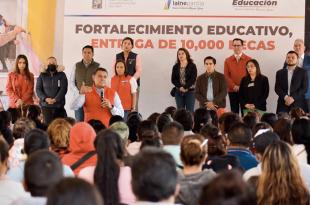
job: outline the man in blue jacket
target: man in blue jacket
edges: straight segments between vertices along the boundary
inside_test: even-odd
[[[304,68],[307,71],[308,75],[308,88],[305,96],[306,98],[307,108],[307,112],[310,112],[310,75],[310,56],[305,55],[305,48],[304,41],[301,39],[296,39],[294,43],[294,47],[293,47],[295,52],[298,53],[299,56],[298,61],[298,67]]]
[[[64,72],[61,71],[64,69],[57,65],[56,57],[49,57],[47,61],[47,66],[43,70],[37,80],[36,88],[36,92],[40,100],[40,106],[41,106],[44,119],[44,123],[48,124],[54,119],[58,117],[65,117],[67,116],[66,112],[64,108],[65,102],[65,96],[67,92],[68,87],[68,83],[67,78]]]

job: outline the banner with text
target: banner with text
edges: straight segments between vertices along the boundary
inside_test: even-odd
[[[121,39],[130,35],[135,41],[133,51],[142,56],[142,71],[139,110],[145,117],[154,112],[161,112],[167,107],[175,104],[174,99],[169,94],[172,87],[171,80],[171,71],[176,59],[177,48],[183,47],[188,49],[201,75],[204,71],[203,59],[210,55],[217,59],[216,70],[223,72],[224,59],[232,54],[232,39],[238,37],[245,41],[244,52],[259,61],[263,75],[268,76],[270,85],[270,93],[267,103],[268,111],[275,112],[277,97],[274,92],[275,72],[283,66],[286,53],[293,48],[293,43],[296,38],[304,38],[304,20],[305,0],[292,1],[288,0],[221,0],[221,4],[216,0],[87,0],[66,0],[64,18],[64,38],[63,57],[65,66],[72,69],[74,64],[82,58],[81,50],[84,45],[91,44],[95,49],[95,60],[109,70],[110,78],[113,74],[112,63],[116,53],[121,51]],[[71,74],[71,69],[66,69],[66,73]],[[67,100],[71,101],[70,91]],[[229,103],[227,99],[227,106],[229,110]]]

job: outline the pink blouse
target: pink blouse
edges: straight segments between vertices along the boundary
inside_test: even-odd
[[[132,191],[131,182],[132,177],[131,174],[131,168],[127,166],[124,167],[120,167],[120,172],[119,176],[118,183],[120,198],[120,202],[126,204],[131,204],[137,201]],[[89,182],[92,183],[94,183],[94,176],[95,166],[88,166],[90,167],[86,167],[79,172],[78,177],[84,179]]]

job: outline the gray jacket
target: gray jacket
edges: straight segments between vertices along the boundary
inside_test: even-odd
[[[181,172],[178,173],[179,175],[178,181],[180,185],[180,191],[176,199],[176,203],[180,203],[186,205],[197,205],[203,187],[211,181],[216,175],[216,174],[213,170],[209,169],[206,169],[201,172],[195,174],[187,175],[186,176]]]

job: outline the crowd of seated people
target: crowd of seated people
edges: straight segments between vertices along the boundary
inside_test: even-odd
[[[29,114],[24,117],[17,115],[15,123],[12,120],[14,112],[4,111],[0,112],[1,119],[0,160],[0,204],[6,205],[37,204],[59,205],[72,204],[144,204],[152,203],[165,204],[205,205],[228,204],[253,205],[277,204],[281,205],[300,204],[309,204],[310,176],[309,154],[310,142],[310,118],[300,109],[292,110],[289,114],[257,113],[249,112],[242,117],[229,111],[218,116],[211,111],[199,108],[193,113],[186,110],[169,108],[161,112],[153,113],[146,118],[136,111],[129,114],[126,120],[119,116],[112,116],[108,128],[99,121],[76,122],[71,118],[57,118],[45,126],[42,118]],[[34,108],[28,112],[40,113]]]

